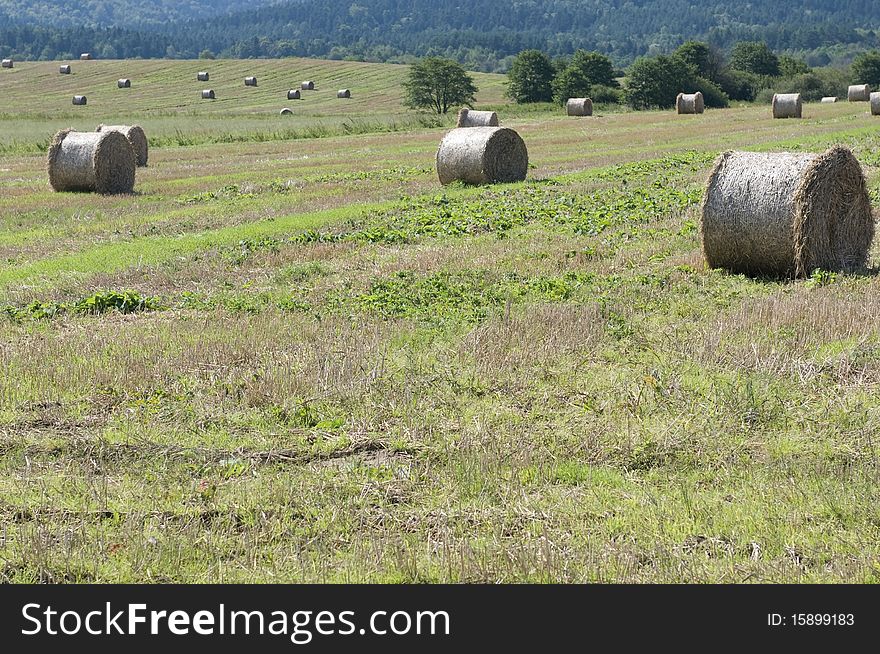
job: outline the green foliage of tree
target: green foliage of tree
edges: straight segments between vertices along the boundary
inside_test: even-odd
[[[554,81],[554,97],[558,102],[563,103],[569,98],[576,97],[587,97],[591,95],[591,89],[594,85],[612,88],[620,86],[615,78],[613,63],[609,58],[601,53],[577,50],[565,69],[559,73]]]
[[[812,72],[811,68],[806,61],[787,55],[781,55],[778,59],[779,74],[783,77],[792,77]]]
[[[712,78],[714,71],[712,60],[713,53],[707,43],[690,40],[684,43],[673,52],[673,56],[680,58],[694,70],[695,74],[708,79]]]
[[[674,106],[677,94],[688,91],[693,80],[692,71],[681,58],[661,55],[656,57],[642,57],[636,60],[628,70],[626,97],[627,103],[635,109],[645,109],[654,107],[665,108]]]
[[[553,98],[553,81],[556,74],[556,70],[550,57],[540,50],[530,49],[519,53],[515,58],[508,74],[508,86],[505,94],[517,103],[551,102]]]
[[[780,75],[779,59],[766,43],[754,41],[744,41],[736,44],[732,50],[730,64],[732,68],[757,75],[770,76],[776,76]]]
[[[880,87],[880,51],[873,50],[857,56],[853,61],[851,67],[851,82],[858,84],[868,84],[874,87]]]
[[[431,109],[440,114],[445,114],[451,106],[472,105],[478,89],[473,79],[461,65],[452,60],[440,57],[426,57],[411,65],[408,77],[403,83],[405,95],[404,100],[406,106],[417,109]]]

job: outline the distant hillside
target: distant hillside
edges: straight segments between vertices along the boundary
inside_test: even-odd
[[[761,39],[777,50],[813,55],[816,62],[879,46],[880,3],[875,0],[605,0],[489,0],[467,3],[456,0],[303,0],[274,3],[270,0],[162,0],[150,3],[127,0],[35,0],[0,0],[0,39],[0,54],[37,58],[59,57],[72,42],[108,56],[193,57],[206,50],[229,58],[303,56],[393,61],[429,54],[450,55],[479,70],[502,70],[512,55],[525,48],[536,47],[560,56],[581,48],[600,50],[623,64],[642,54],[667,52],[688,38],[700,38],[725,48],[739,40]],[[111,33],[106,27],[124,28],[124,32]],[[136,37],[131,30],[151,33]]]

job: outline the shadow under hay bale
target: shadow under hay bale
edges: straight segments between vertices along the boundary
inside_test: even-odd
[[[835,96],[825,96],[827,97],[822,97],[820,101],[822,103],[836,103],[839,99]]]
[[[289,108],[285,107],[280,110],[279,114],[282,115],[292,115],[293,111]]]
[[[2,68],[10,68],[10,69],[14,67],[14,63],[12,59],[3,59],[0,63],[1,66],[2,64]]]
[[[214,90],[210,89],[206,89],[201,91],[201,98],[204,99],[215,99],[215,94]]]
[[[499,126],[499,120],[496,112],[492,111],[477,111],[467,108],[462,108],[458,113],[456,127],[461,128],[466,127]]]
[[[290,100],[297,99],[301,99],[301,94],[300,90],[296,89],[290,89],[287,93],[287,99]]]
[[[126,78],[122,79],[118,79],[117,84],[118,88],[131,88],[131,80]]]
[[[59,66],[59,74],[71,74],[71,66],[69,65],[63,65]]]
[[[589,116],[593,116],[593,104],[591,98],[569,98],[566,102],[566,115],[578,117]]]
[[[129,142],[136,156],[136,163],[138,167],[143,167],[147,166],[148,160],[148,141],[144,131],[139,125],[102,125],[97,125],[96,132],[114,131],[119,132],[125,136]]]
[[[772,115],[774,119],[795,118],[802,118],[802,102],[800,93],[794,93],[792,94],[774,94],[772,101]]]
[[[302,82],[301,83],[301,90],[313,90],[315,89],[315,85],[313,81],[304,81]]]
[[[864,269],[874,233],[874,224],[864,176],[860,165],[850,150],[837,146],[821,154],[726,152],[719,157],[708,179],[702,204],[701,235],[704,256],[710,268],[722,268],[734,273],[801,278],[816,269],[838,271],[855,271]]]
[[[113,131],[91,132],[77,132],[70,130],[62,130],[56,134],[48,150],[47,165],[50,184],[55,191],[89,191],[105,194],[128,193],[133,190],[136,166],[136,156],[127,138],[119,132]]]
[[[866,102],[870,100],[871,91],[870,86],[866,84],[860,85],[852,85],[848,86],[847,99],[850,102]]]
[[[82,95],[76,95],[73,97],[72,104],[79,106],[87,105],[87,97]]]
[[[206,71],[201,71],[197,72],[197,81],[209,81],[209,73]]]
[[[871,115],[880,115],[880,92],[872,92],[870,95],[870,103]]]
[[[524,142],[517,132],[507,127],[488,127],[456,128],[447,133],[441,142],[436,155],[436,165],[440,183],[444,185],[457,181],[473,185],[522,181],[526,178],[528,167],[528,152]]]
[[[676,108],[677,114],[703,114],[705,107],[703,95],[700,91],[692,94],[679,93],[676,99]]]
[[[252,76],[248,77],[246,77],[244,81],[245,86],[251,86],[256,87],[257,85],[257,78]]]
[[[337,91],[337,98],[342,99],[346,99],[351,98],[351,93],[349,89],[341,89]]]

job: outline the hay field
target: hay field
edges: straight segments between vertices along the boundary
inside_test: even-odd
[[[678,117],[674,111],[564,117],[563,110],[505,111],[500,76],[480,76],[481,103],[524,137],[532,164],[527,182],[490,188],[440,187],[433,168],[436,147],[454,116],[435,125],[397,107],[399,67],[357,64],[378,94],[365,93],[336,62],[104,62],[106,83],[79,115],[69,103],[83,63],[59,78],[25,78],[27,63],[0,75],[0,87],[13,109],[0,122],[0,374],[0,581],[379,582],[868,582],[880,580],[880,438],[880,283],[874,274],[852,277],[819,272],[795,283],[707,271],[698,246],[698,207],[703,183],[718,152],[730,148],[819,152],[838,142],[851,147],[864,166],[875,205],[880,187],[878,124],[864,104],[805,104],[803,120],[773,120],[766,105]],[[55,194],[49,190],[39,145],[61,127],[103,124],[142,123],[151,139],[150,165],[137,171],[136,195]],[[254,98],[202,108],[194,73],[208,68],[218,94],[266,93],[274,73],[283,94],[292,81],[313,78],[332,95],[299,122],[296,138],[282,138],[278,101]],[[334,91],[350,86],[359,120],[396,120],[396,130],[345,134]],[[175,108],[173,94],[142,89],[148,74],[187,85],[188,99]],[[220,69],[232,71],[228,89],[213,77]],[[244,88],[245,74],[258,76],[257,89]],[[132,78],[133,89],[114,88],[122,76]],[[237,137],[216,143],[212,129]]]

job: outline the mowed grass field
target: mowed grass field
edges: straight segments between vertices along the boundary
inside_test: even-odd
[[[573,120],[550,108],[529,112],[503,106],[501,76],[478,76],[481,106],[494,106],[528,145],[532,167],[525,183],[483,188],[439,187],[433,167],[436,147],[452,118],[433,122],[398,107],[402,67],[297,60],[266,62],[74,62],[73,80],[56,74],[58,63],[20,64],[0,76],[8,110],[0,123],[0,421],[0,581],[22,582],[872,582],[880,579],[880,400],[880,287],[876,275],[844,276],[818,272],[801,281],[754,279],[706,269],[699,247],[699,201],[713,158],[724,149],[820,151],[837,142],[850,146],[863,164],[875,202],[880,188],[878,121],[864,104],[806,105],[804,121],[773,121],[766,106],[745,106],[686,117],[669,112],[613,113]],[[139,169],[134,196],[51,193],[39,146],[61,127],[93,128],[99,122],[143,124],[152,140],[149,168]],[[326,96],[287,102],[277,93],[310,76]],[[201,104],[195,72],[207,68],[221,101]],[[293,105],[298,134],[286,134],[277,107]],[[329,92],[343,85],[353,90],[348,115]],[[90,97],[82,112],[68,104],[80,89]],[[361,119],[363,133],[344,134],[344,123]],[[243,88],[246,73],[259,76],[257,89]],[[114,88],[121,76],[132,77],[132,90]]]

